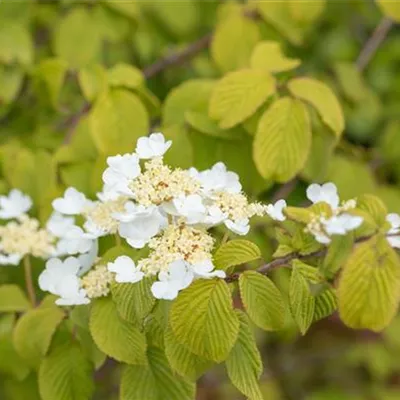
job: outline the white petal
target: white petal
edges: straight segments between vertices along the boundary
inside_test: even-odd
[[[26,213],[32,206],[32,201],[30,197],[23,194],[19,189],[14,189],[10,191],[9,196],[0,196],[0,219],[10,219],[18,217]]]
[[[387,239],[390,245],[395,248],[399,248],[400,250],[400,236],[395,236],[391,237],[387,237]]]
[[[250,228],[248,219],[244,219],[244,220],[235,221],[229,220],[224,221],[225,226],[229,229],[235,233],[239,235],[245,235],[249,232]]]
[[[52,205],[55,210],[62,214],[70,215],[74,215],[81,214],[82,212],[90,203],[86,198],[84,194],[78,191],[74,188],[70,186],[65,192],[63,197],[53,200]]]

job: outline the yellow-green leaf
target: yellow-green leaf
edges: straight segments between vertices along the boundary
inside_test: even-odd
[[[327,253],[320,270],[323,275],[328,278],[333,278],[335,275],[343,266],[351,253],[354,243],[353,235],[334,235],[330,244],[329,245]]]
[[[339,309],[340,315],[344,323],[354,329],[370,329],[374,331],[380,331],[388,325],[397,312],[400,298],[400,262],[397,254],[391,247],[384,236],[378,235],[357,246],[347,261],[341,276],[338,289]]]
[[[108,85],[107,77],[107,73],[105,69],[102,65],[96,64],[80,69],[78,73],[78,80],[82,91],[85,97],[88,101],[92,102],[102,93],[107,89]]]
[[[214,256],[214,263],[217,268],[225,270],[231,267],[249,262],[257,259],[261,257],[261,252],[257,245],[249,241],[240,239],[238,240],[232,240],[220,246],[216,252]]]
[[[147,134],[149,129],[149,119],[147,111],[137,96],[125,90],[116,89],[105,92],[99,97],[90,116],[92,136],[97,147],[103,154],[115,154],[133,151],[135,146],[136,140],[140,137]]]
[[[112,296],[120,316],[127,321],[138,324],[142,323],[143,319],[150,313],[155,303],[155,299],[150,290],[153,281],[149,276],[138,282],[133,284],[129,283],[124,283],[120,284],[116,283],[112,285]]]
[[[103,298],[95,301],[92,307],[90,319],[90,331],[95,342],[100,350],[116,360],[130,364],[137,364],[142,365],[146,363],[146,343],[145,336],[131,323],[122,319],[119,315],[116,306],[111,298]]]
[[[123,87],[131,89],[136,89],[144,84],[144,77],[142,72],[138,69],[130,65],[126,64],[120,63],[111,68],[108,72],[108,81],[111,87]]]
[[[254,323],[261,328],[268,331],[281,329],[284,324],[285,318],[285,307],[281,293],[271,280],[267,277],[255,271],[246,271],[240,275],[239,281],[240,293],[246,312]]]
[[[349,63],[342,62],[338,63],[334,66],[335,72],[342,90],[345,95],[348,99],[354,103],[357,103],[363,100],[366,96],[368,89],[366,86],[363,78],[361,72],[354,63]]]
[[[72,341],[53,349],[40,366],[39,373],[39,387],[40,395],[42,400],[86,400],[92,397],[94,389],[94,385],[92,377],[92,367],[89,360],[85,357],[80,346]]]
[[[297,67],[301,64],[301,60],[288,58],[284,55],[279,42],[271,41],[263,41],[258,43],[252,53],[250,63],[253,68],[258,68],[274,73],[285,71],[293,69]]]
[[[205,371],[211,367],[213,363],[193,353],[184,345],[177,340],[170,326],[169,325],[165,332],[164,340],[165,346],[165,353],[171,368],[179,374],[192,380],[197,380]]]
[[[221,71],[225,73],[231,71],[247,66],[249,61],[252,50],[258,41],[260,34],[259,29],[256,22],[251,20],[240,14],[233,14],[228,18],[226,18],[218,25],[213,37],[211,45],[211,54],[215,62]]]
[[[199,280],[195,282],[188,288],[182,291],[171,307],[170,318],[170,323],[173,331],[178,341],[189,348],[189,350],[198,355],[213,361],[220,362],[226,359],[236,340],[239,328],[239,322],[237,317],[232,308],[232,303],[231,294],[227,283],[220,279],[212,279],[210,280]]]
[[[400,5],[397,1],[389,0],[376,0],[377,3],[383,13],[388,17],[392,18],[395,22],[400,22]]]
[[[238,310],[236,312],[240,322],[240,327],[238,337],[236,342],[226,361],[226,366],[228,375],[232,383],[250,400],[263,400],[263,396],[259,388],[258,380],[260,377],[263,369],[261,357],[259,352],[252,332],[249,323],[247,316],[242,312]]]
[[[22,312],[27,310],[31,307],[29,302],[25,294],[18,285],[11,284],[0,285],[0,312]]]
[[[18,94],[23,82],[24,74],[21,68],[14,66],[4,66],[0,64],[0,87],[2,88],[0,94],[0,104],[9,104],[15,99]]]
[[[164,400],[168,399],[179,400],[191,400],[195,395],[195,385],[184,378],[178,376],[172,371],[162,350],[155,347],[150,347],[147,352],[148,364],[145,366],[125,366],[121,378],[120,400]]]
[[[290,12],[293,18],[303,24],[309,24],[315,21],[321,15],[325,8],[326,4],[326,0],[301,1],[295,0],[289,0],[288,4]]]
[[[253,158],[258,170],[263,177],[267,179],[272,179],[279,182],[285,182],[291,179],[299,172],[306,162],[309,152],[311,144],[311,135],[309,117],[305,106],[299,101],[288,97],[284,97],[274,102],[270,108],[264,113],[259,122],[253,145]]]
[[[96,22],[92,17],[89,10],[83,7],[74,7],[61,21],[58,25],[58,28],[55,33],[54,42],[54,50],[56,55],[67,62],[71,67],[76,68],[84,67],[95,61],[101,46],[101,39]]]
[[[31,310],[22,316],[18,321],[15,328],[13,338],[14,345],[19,355],[23,358],[32,366],[37,367],[49,349],[52,338],[58,326],[62,321],[65,315],[59,308],[53,307],[55,308],[43,308]]]
[[[32,63],[34,51],[32,38],[29,33],[26,27],[21,24],[15,23],[12,21],[7,21],[6,23],[2,22],[0,24],[0,63],[5,64],[19,63],[23,65],[28,65]]]
[[[266,71],[251,69],[244,69],[226,74],[215,86],[211,96],[209,108],[209,115],[214,119],[219,120],[219,126],[224,129],[233,127],[246,119],[256,112],[259,107],[272,95],[275,93],[275,79]]]
[[[288,86],[289,91],[295,96],[310,103],[317,111],[327,126],[339,137],[343,132],[345,124],[343,112],[340,104],[334,92],[326,84],[311,78],[296,78],[289,81]]]

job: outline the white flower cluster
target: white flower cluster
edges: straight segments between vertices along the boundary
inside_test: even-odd
[[[0,227],[0,265],[18,265],[24,256],[29,255],[46,259],[54,253],[54,245],[55,239],[51,233],[45,229],[41,229],[38,220],[31,218],[26,214],[32,207],[32,201],[30,197],[22,193],[16,189],[12,189],[8,196],[0,196],[0,219],[7,220],[11,220],[6,224]]]
[[[242,190],[238,175],[229,171],[223,163],[217,163],[210,170],[200,171],[193,168],[187,170],[173,169],[163,163],[163,155],[172,144],[160,133],[154,133],[147,137],[140,138],[134,153],[108,157],[106,169],[103,174],[104,186],[96,201],[89,200],[74,188],[67,188],[63,197],[52,201],[55,213],[47,225],[50,232],[58,238],[55,255],[92,254],[89,258],[93,266],[97,252],[97,239],[102,236],[116,234],[123,238],[133,248],[140,249],[147,246],[150,251],[147,257],[135,262],[127,256],[121,256],[106,266],[98,266],[82,277],[87,270],[80,259],[69,258],[63,262],[56,258],[49,261],[39,283],[41,288],[59,296],[58,304],[79,304],[87,302],[92,298],[107,295],[112,282],[136,283],[146,276],[152,276],[156,279],[151,288],[153,295],[160,299],[173,299],[196,278],[226,277],[224,271],[216,270],[212,262],[213,239],[207,229],[221,224],[236,234],[245,235],[249,230],[249,219],[255,215],[261,216],[267,214],[279,220],[284,218],[282,210],[286,203],[266,206],[256,203],[249,203]],[[56,279],[56,271],[64,268],[64,279]],[[84,222],[78,226],[74,218],[79,215]],[[67,262],[69,267],[62,267]]]
[[[329,215],[323,212],[316,214],[310,223],[306,226],[306,231],[312,234],[319,243],[326,244],[330,244],[332,235],[344,235],[360,227],[363,222],[363,217],[352,215],[346,211],[356,208],[356,200],[352,199],[342,203],[341,206],[336,186],[330,182],[322,185],[316,184],[311,184],[307,189],[307,198],[314,204],[323,202],[330,206],[330,211]]]

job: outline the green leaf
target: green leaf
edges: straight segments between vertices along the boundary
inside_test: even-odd
[[[86,359],[79,345],[73,342],[70,342],[54,348],[41,364],[39,371],[39,389],[42,400],[88,400],[92,396],[94,389],[94,384],[91,376],[92,372],[92,368],[88,359]]]
[[[247,316],[242,312],[238,310],[236,312],[240,322],[240,327],[238,337],[236,342],[226,361],[226,366],[228,375],[232,383],[250,400],[261,400],[264,398],[259,388],[258,380],[260,377],[263,370],[262,362],[260,354],[257,348],[255,340],[251,330]]]
[[[385,205],[379,197],[373,195],[367,194],[363,194],[357,198],[357,209],[366,212],[372,219],[375,224],[375,228],[381,228],[385,227],[387,223],[386,218],[388,211]]]
[[[93,304],[90,317],[90,331],[95,342],[101,351],[118,361],[130,364],[138,364],[143,365],[146,361],[145,353],[146,349],[146,343],[145,336],[131,323],[122,319],[119,315],[116,306],[111,298],[103,298],[95,301]]]
[[[215,81],[208,79],[195,79],[184,82],[170,91],[163,105],[162,116],[163,126],[168,127],[172,125],[183,124],[185,121],[185,113],[188,111],[198,112],[203,114],[207,114],[209,100]]]
[[[4,23],[0,23],[0,63],[8,64],[17,63],[24,65],[32,64],[34,51],[32,39],[26,27],[20,24],[7,21]]]
[[[344,129],[345,124],[343,112],[340,104],[337,98],[329,86],[317,80],[310,78],[296,78],[289,81],[288,86],[289,91],[295,96],[310,103],[317,111],[327,126],[334,132],[337,137],[340,137]]]
[[[209,115],[214,119],[219,121],[219,126],[223,129],[230,128],[242,122],[256,112],[259,107],[276,91],[274,78],[267,71],[248,69],[232,72],[225,75],[215,86],[212,93],[209,106]]]
[[[400,6],[396,1],[388,0],[376,0],[376,2],[380,8],[383,13],[383,14],[397,22],[400,22]]]
[[[219,68],[224,73],[242,68],[248,65],[252,50],[259,40],[260,34],[257,24],[249,19],[241,15],[234,14],[219,23],[213,37],[211,45],[211,54],[213,59]]]
[[[252,68],[258,68],[274,73],[290,70],[296,68],[301,64],[301,60],[288,58],[283,54],[280,42],[268,41],[263,41],[258,43],[254,50],[252,54],[250,63]]]
[[[217,362],[221,362],[226,358],[233,346],[237,337],[239,326],[239,322],[232,308],[232,301],[230,291],[228,285],[222,279],[213,279],[209,280],[198,280],[180,294],[171,307],[170,318],[171,327],[178,341],[189,348],[189,350],[198,355]]]
[[[75,7],[61,20],[55,33],[54,42],[54,51],[57,56],[67,62],[72,68],[81,68],[93,63],[96,59],[101,48],[101,39],[96,22],[92,17],[89,11],[83,7]]]
[[[151,277],[146,277],[139,282],[133,284],[127,283],[120,284],[116,283],[112,285],[112,296],[120,315],[123,319],[133,323],[141,324],[143,320],[151,311],[155,303],[155,299],[150,290],[153,280]]]
[[[311,294],[309,285],[306,279],[301,272],[300,269],[304,263],[297,261],[293,266],[290,282],[289,295],[290,305],[292,314],[303,336],[307,331],[314,319],[315,303],[315,299]]]
[[[68,64],[63,60],[55,58],[44,60],[39,64],[35,72],[38,79],[44,83],[45,90],[46,90],[53,106],[57,105],[59,94],[62,88],[67,70]]]
[[[226,270],[231,267],[253,261],[260,258],[261,254],[260,250],[257,245],[249,241],[240,239],[238,240],[232,240],[225,243],[219,247],[214,256],[214,263],[217,268],[220,269]]]
[[[232,140],[237,140],[243,138],[243,131],[239,127],[231,129],[224,130],[219,127],[216,121],[212,120],[208,115],[197,112],[191,111],[186,111],[185,116],[186,122],[192,127],[198,131],[205,134],[219,138],[223,139]]]
[[[108,81],[110,86],[115,87],[122,87],[130,89],[136,89],[139,87],[144,85],[144,77],[142,72],[138,69],[130,65],[121,63],[116,65],[108,71]]]
[[[360,70],[354,63],[346,63],[342,62],[338,63],[334,66],[335,72],[342,90],[345,95],[348,99],[354,103],[358,103],[364,99],[366,95],[368,90],[366,86]]]
[[[320,17],[326,6],[326,0],[314,0],[311,2],[305,2],[294,0],[289,0],[288,4],[290,12],[293,18],[303,24],[310,24]]]
[[[27,361],[32,366],[37,367],[49,349],[52,338],[57,328],[62,321],[65,315],[59,308],[53,307],[51,308],[42,308],[29,311],[19,319],[15,327],[13,339],[15,348],[19,355]]]
[[[119,89],[113,89],[100,95],[91,113],[90,117],[92,136],[99,151],[105,154],[114,154],[127,152],[134,150],[135,143],[138,138],[148,133],[149,127],[149,119],[147,111],[137,96],[127,91]]]
[[[253,145],[253,158],[258,170],[263,177],[267,179],[272,179],[279,182],[285,182],[293,178],[303,167],[307,159],[311,144],[311,135],[309,119],[307,111],[304,105],[299,101],[285,97],[274,102],[270,108],[264,113],[259,122]]]
[[[343,322],[350,327],[356,329],[370,329],[374,331],[380,331],[388,325],[397,312],[400,297],[400,263],[396,252],[392,249],[384,236],[378,235],[358,245],[348,259],[342,271],[338,289],[339,311]]]
[[[320,270],[323,275],[328,278],[333,278],[339,270],[343,267],[353,248],[354,242],[352,235],[334,235],[330,244],[329,245],[327,253]]]
[[[19,92],[21,88],[23,81],[24,76],[23,71],[19,68],[15,66],[10,67],[6,66],[0,65],[0,87],[2,88],[0,94],[0,104],[9,104],[15,99]]]
[[[172,369],[180,375],[192,380],[197,380],[212,364],[211,362],[191,352],[186,346],[181,344],[176,338],[170,326],[169,325],[165,332],[164,340],[165,348],[165,354]]]
[[[285,305],[281,293],[271,280],[267,277],[255,271],[246,271],[240,275],[239,282],[240,294],[245,310],[253,322],[259,327],[267,331],[278,330],[283,327],[285,320]]]
[[[147,353],[148,361],[148,365],[144,366],[127,366],[124,368],[121,380],[120,396],[120,400],[163,400],[167,399],[180,400],[189,400],[194,398],[195,394],[195,385],[183,378],[178,376],[172,371],[162,350],[155,347],[150,347]]]
[[[101,65],[95,64],[80,69],[78,73],[78,78],[79,84],[83,93],[85,97],[88,101],[92,102],[102,93],[107,90],[108,86],[107,75],[106,69]]]
[[[289,4],[289,1],[273,1],[255,0],[258,10],[261,16],[267,23],[271,25],[280,33],[292,43],[299,46],[304,40],[304,30],[300,25],[293,17]]]
[[[20,312],[27,311],[31,307],[29,302],[25,294],[18,285],[11,284],[0,285],[0,312]]]

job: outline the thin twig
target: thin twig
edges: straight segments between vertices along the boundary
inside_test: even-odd
[[[147,67],[142,71],[146,79],[152,78],[169,67],[183,64],[197,54],[210,45],[212,37],[212,34],[209,33],[192,43],[182,50],[178,52],[170,54]]]
[[[286,199],[292,192],[295,188],[297,184],[298,181],[296,177],[282,185],[272,196],[271,198],[271,202],[274,203],[278,200],[282,199]]]
[[[358,58],[356,62],[357,66],[360,71],[364,70],[386,37],[392,27],[394,23],[391,19],[387,17],[383,17],[378,25],[363,47]]]
[[[91,107],[89,103],[84,103],[80,110],[76,113],[67,118],[60,126],[60,129],[67,129],[66,134],[65,133],[63,144],[68,144],[71,140],[75,129],[82,117],[86,115],[90,110]]]
[[[276,259],[259,267],[256,271],[262,274],[266,274],[275,269],[282,267],[290,267],[290,262],[295,259],[302,260],[306,260],[315,257],[321,257],[326,255],[328,248],[326,247],[322,249],[308,254],[303,255],[296,252],[287,255]],[[240,276],[241,272],[237,272],[230,275],[225,278],[225,281],[229,283],[238,280]],[[359,244],[368,240],[372,238],[375,234],[372,235],[358,238],[355,242],[355,244]],[[391,236],[390,234],[386,236]]]
[[[25,256],[23,260],[25,277],[25,282],[28,295],[32,307],[36,307],[36,297],[35,290],[33,284],[32,273],[32,269],[30,260],[29,255]]]

